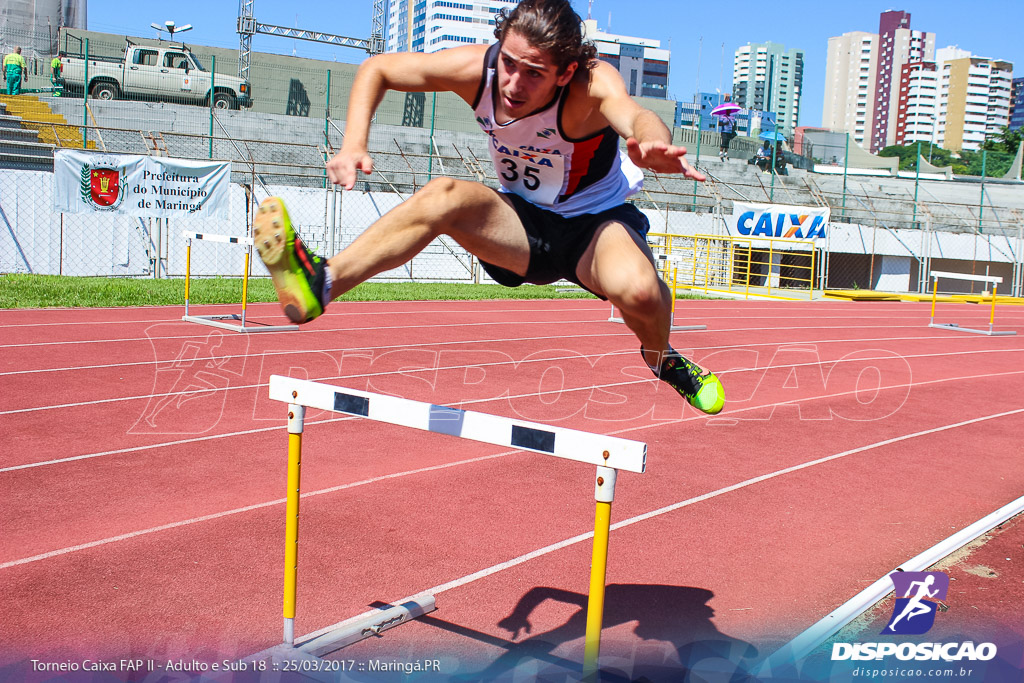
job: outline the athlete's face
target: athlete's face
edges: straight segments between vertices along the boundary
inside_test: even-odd
[[[550,101],[557,87],[566,85],[571,79],[577,64],[572,64],[560,75],[555,64],[547,52],[534,47],[524,38],[516,32],[510,32],[502,40],[498,64],[498,108],[500,113],[512,118],[525,116],[542,107]]]

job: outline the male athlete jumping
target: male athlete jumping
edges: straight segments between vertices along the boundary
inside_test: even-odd
[[[343,148],[327,165],[329,180],[351,190],[359,172],[370,174],[374,164],[367,150],[370,121],[386,90],[406,92],[452,91],[468,102],[486,134],[501,187],[498,192],[479,183],[439,177],[378,220],[342,251],[327,261],[309,252],[295,233],[281,199],[271,197],[262,203],[253,224],[256,246],[273,279],[284,313],[295,322],[306,322],[320,315],[327,303],[370,277],[408,262],[440,234],[449,236],[478,258],[491,278],[508,287],[568,279],[614,304],[641,343],[641,352],[650,369],[700,410],[713,415],[723,409],[724,393],[718,378],[676,353],[669,344],[671,294],[657,274],[645,237],[650,227],[644,214],[624,200],[641,188],[644,168],[703,181],[705,177],[685,161],[686,148],[671,145],[671,134],[657,115],[632,101],[617,70],[595,58],[596,48],[583,37],[581,20],[567,0],[523,0],[508,15],[504,9],[496,18],[497,44],[460,47],[433,53],[391,53],[374,56],[362,64],[352,85]],[[619,137],[625,138],[627,154],[619,151]]]

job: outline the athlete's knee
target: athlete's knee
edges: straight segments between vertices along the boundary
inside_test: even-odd
[[[424,217],[438,234],[448,233],[459,228],[469,217],[479,216],[480,190],[483,187],[476,183],[445,177],[438,177],[429,181],[413,198],[419,205]]]
[[[633,274],[623,280],[623,285],[618,295],[620,306],[632,315],[648,317],[655,315],[662,311],[668,297],[667,288],[655,274],[641,271]]]

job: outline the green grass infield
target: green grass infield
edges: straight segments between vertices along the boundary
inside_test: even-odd
[[[151,306],[184,305],[184,278],[157,279],[6,274],[0,276],[0,308],[51,308]],[[382,283],[370,282],[361,284],[337,300],[342,301],[472,300],[497,299],[569,299],[594,298],[591,294],[569,284],[544,285],[525,285],[514,289],[491,284],[451,283]],[[189,298],[191,304],[241,303],[242,297],[242,278],[191,278]],[[250,278],[248,285],[248,302],[276,302],[276,295],[269,278]]]

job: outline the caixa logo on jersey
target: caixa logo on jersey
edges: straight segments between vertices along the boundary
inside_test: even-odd
[[[736,235],[742,237],[809,240],[825,238],[830,212],[827,207],[806,207],[800,206],[749,204],[735,201],[733,206],[732,225]]]
[[[949,577],[941,572],[897,572],[890,575],[894,588],[894,602],[893,611],[879,635],[920,635],[928,632],[934,625],[940,604],[944,606],[949,586]],[[976,643],[972,641],[939,643],[935,642],[885,642],[833,643],[831,660],[879,661],[891,655],[902,661],[989,661],[997,655],[997,647],[992,643]]]

